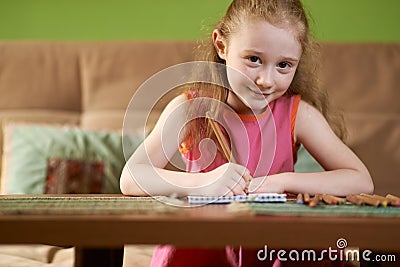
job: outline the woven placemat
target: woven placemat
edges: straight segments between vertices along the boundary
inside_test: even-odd
[[[165,199],[162,197],[80,197],[59,197],[34,196],[30,197],[8,197],[0,198],[0,214],[130,214],[173,213],[177,212],[179,209],[171,205],[165,204]]]
[[[289,202],[287,203],[247,203],[248,206],[253,213],[257,215],[285,215],[308,216],[345,216],[368,217],[400,217],[400,208],[388,206],[387,207],[357,206],[352,204],[336,205],[329,205],[321,203],[312,208],[307,206]]]

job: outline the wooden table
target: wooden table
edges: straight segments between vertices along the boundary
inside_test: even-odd
[[[109,214],[73,215],[51,214],[29,215],[25,214],[11,215],[0,215],[0,244],[37,243],[64,246],[74,246],[78,248],[119,248],[126,244],[173,244],[178,246],[201,247],[220,247],[228,244],[261,249],[266,245],[270,248],[297,249],[325,249],[329,246],[336,247],[336,241],[340,238],[346,239],[349,246],[367,249],[374,251],[400,251],[400,217],[350,217],[318,216],[257,216],[228,213],[226,205],[209,205],[195,208],[179,208],[179,212],[162,214],[151,213],[145,214]]]

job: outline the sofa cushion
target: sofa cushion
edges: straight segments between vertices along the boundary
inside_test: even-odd
[[[323,85],[328,91],[335,106],[343,108],[346,113],[363,113],[369,115],[379,114],[383,116],[389,115],[400,114],[400,106],[398,102],[400,95],[398,88],[400,81],[400,76],[398,75],[400,68],[400,45],[396,43],[324,43],[322,46],[321,78]]]
[[[45,194],[72,194],[76,193],[83,194],[89,194],[102,193],[102,191],[105,175],[105,164],[100,161],[92,161],[57,157],[48,159],[45,183]]]
[[[50,158],[74,159],[91,162],[95,161],[104,163],[105,168],[104,172],[105,178],[101,193],[119,193],[119,177],[125,162],[122,149],[122,139],[121,135],[113,132],[98,132],[86,131],[76,127],[28,124],[10,123],[5,124],[4,128],[3,163],[2,184],[1,193],[6,194],[24,193],[27,194],[40,194],[45,193],[48,162]],[[139,138],[132,138],[131,149],[135,149],[141,141]]]
[[[42,109],[6,109],[4,110],[0,110],[0,121],[2,125],[8,121],[14,121],[36,123],[58,124],[79,125],[80,121],[80,116],[79,112],[55,110],[53,111]],[[3,147],[3,134],[0,130],[0,147]],[[2,156],[2,150],[0,150],[0,159]],[[0,175],[1,173],[1,167],[0,165]]]
[[[15,267],[29,266],[30,267],[70,267],[74,266],[74,257],[75,249],[71,247],[72,248],[63,248],[55,246],[43,245],[0,245],[0,266]]]
[[[348,138],[346,142],[349,146],[360,158],[368,168],[374,181],[375,187],[375,193],[385,195],[389,193],[400,195],[398,179],[400,172],[400,146],[399,142],[400,130],[400,106],[397,102],[400,98],[400,91],[398,87],[400,83],[400,45],[396,43],[326,43],[322,45],[321,80],[328,91],[333,105],[343,111],[348,133]]]
[[[89,45],[82,55],[80,60],[82,72],[82,85],[83,111],[104,110],[125,110],[136,89],[144,82],[156,73],[166,68],[176,64],[194,60],[193,55],[194,42],[175,41],[155,42],[127,42],[99,43],[95,46]],[[152,94],[160,94],[155,90],[147,93]]]
[[[0,56],[1,60],[0,77],[0,107],[3,109],[25,109],[29,108],[44,109],[52,109],[74,111],[81,111],[81,92],[80,75],[78,65],[78,45],[66,42],[17,41],[0,43]]]
[[[317,172],[324,171],[324,170],[320,164],[313,158],[305,148],[301,145],[298,151],[297,158],[297,160],[294,166],[294,168],[295,172],[299,172],[303,173],[310,172]]]

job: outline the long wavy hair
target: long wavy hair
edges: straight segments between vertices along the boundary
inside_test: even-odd
[[[263,20],[277,27],[286,28],[290,29],[296,36],[302,48],[302,56],[292,82],[288,89],[287,94],[293,95],[297,94],[301,95],[301,98],[313,106],[323,114],[337,136],[343,140],[345,137],[345,129],[342,116],[338,113],[331,110],[327,91],[320,87],[318,79],[319,47],[312,37],[306,12],[302,5],[300,0],[234,0],[230,5],[224,15],[214,28],[219,30],[229,46],[230,37],[232,33],[237,32],[243,24],[252,21]],[[195,91],[196,96],[201,97],[211,97],[222,102],[226,103],[229,86],[227,80],[226,73],[214,72],[213,77],[218,84],[222,84],[225,86],[220,86],[212,84],[196,83],[189,85],[190,89]],[[218,55],[213,43],[212,38],[208,38],[200,41],[196,51],[196,60],[213,62],[225,64],[225,60],[221,59]],[[196,122],[189,123],[189,132],[195,131],[198,134],[190,134],[196,144],[202,137],[212,137],[212,132],[206,120],[196,120]],[[201,101],[197,104],[190,106],[189,113],[198,111]],[[212,110],[218,110],[218,107],[207,107]]]

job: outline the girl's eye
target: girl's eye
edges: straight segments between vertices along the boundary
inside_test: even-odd
[[[260,60],[261,59],[257,56],[250,56],[248,59],[250,62],[255,63],[259,62]]]
[[[291,67],[291,64],[287,62],[280,62],[279,64],[278,62],[278,67],[281,69],[287,69]]]

